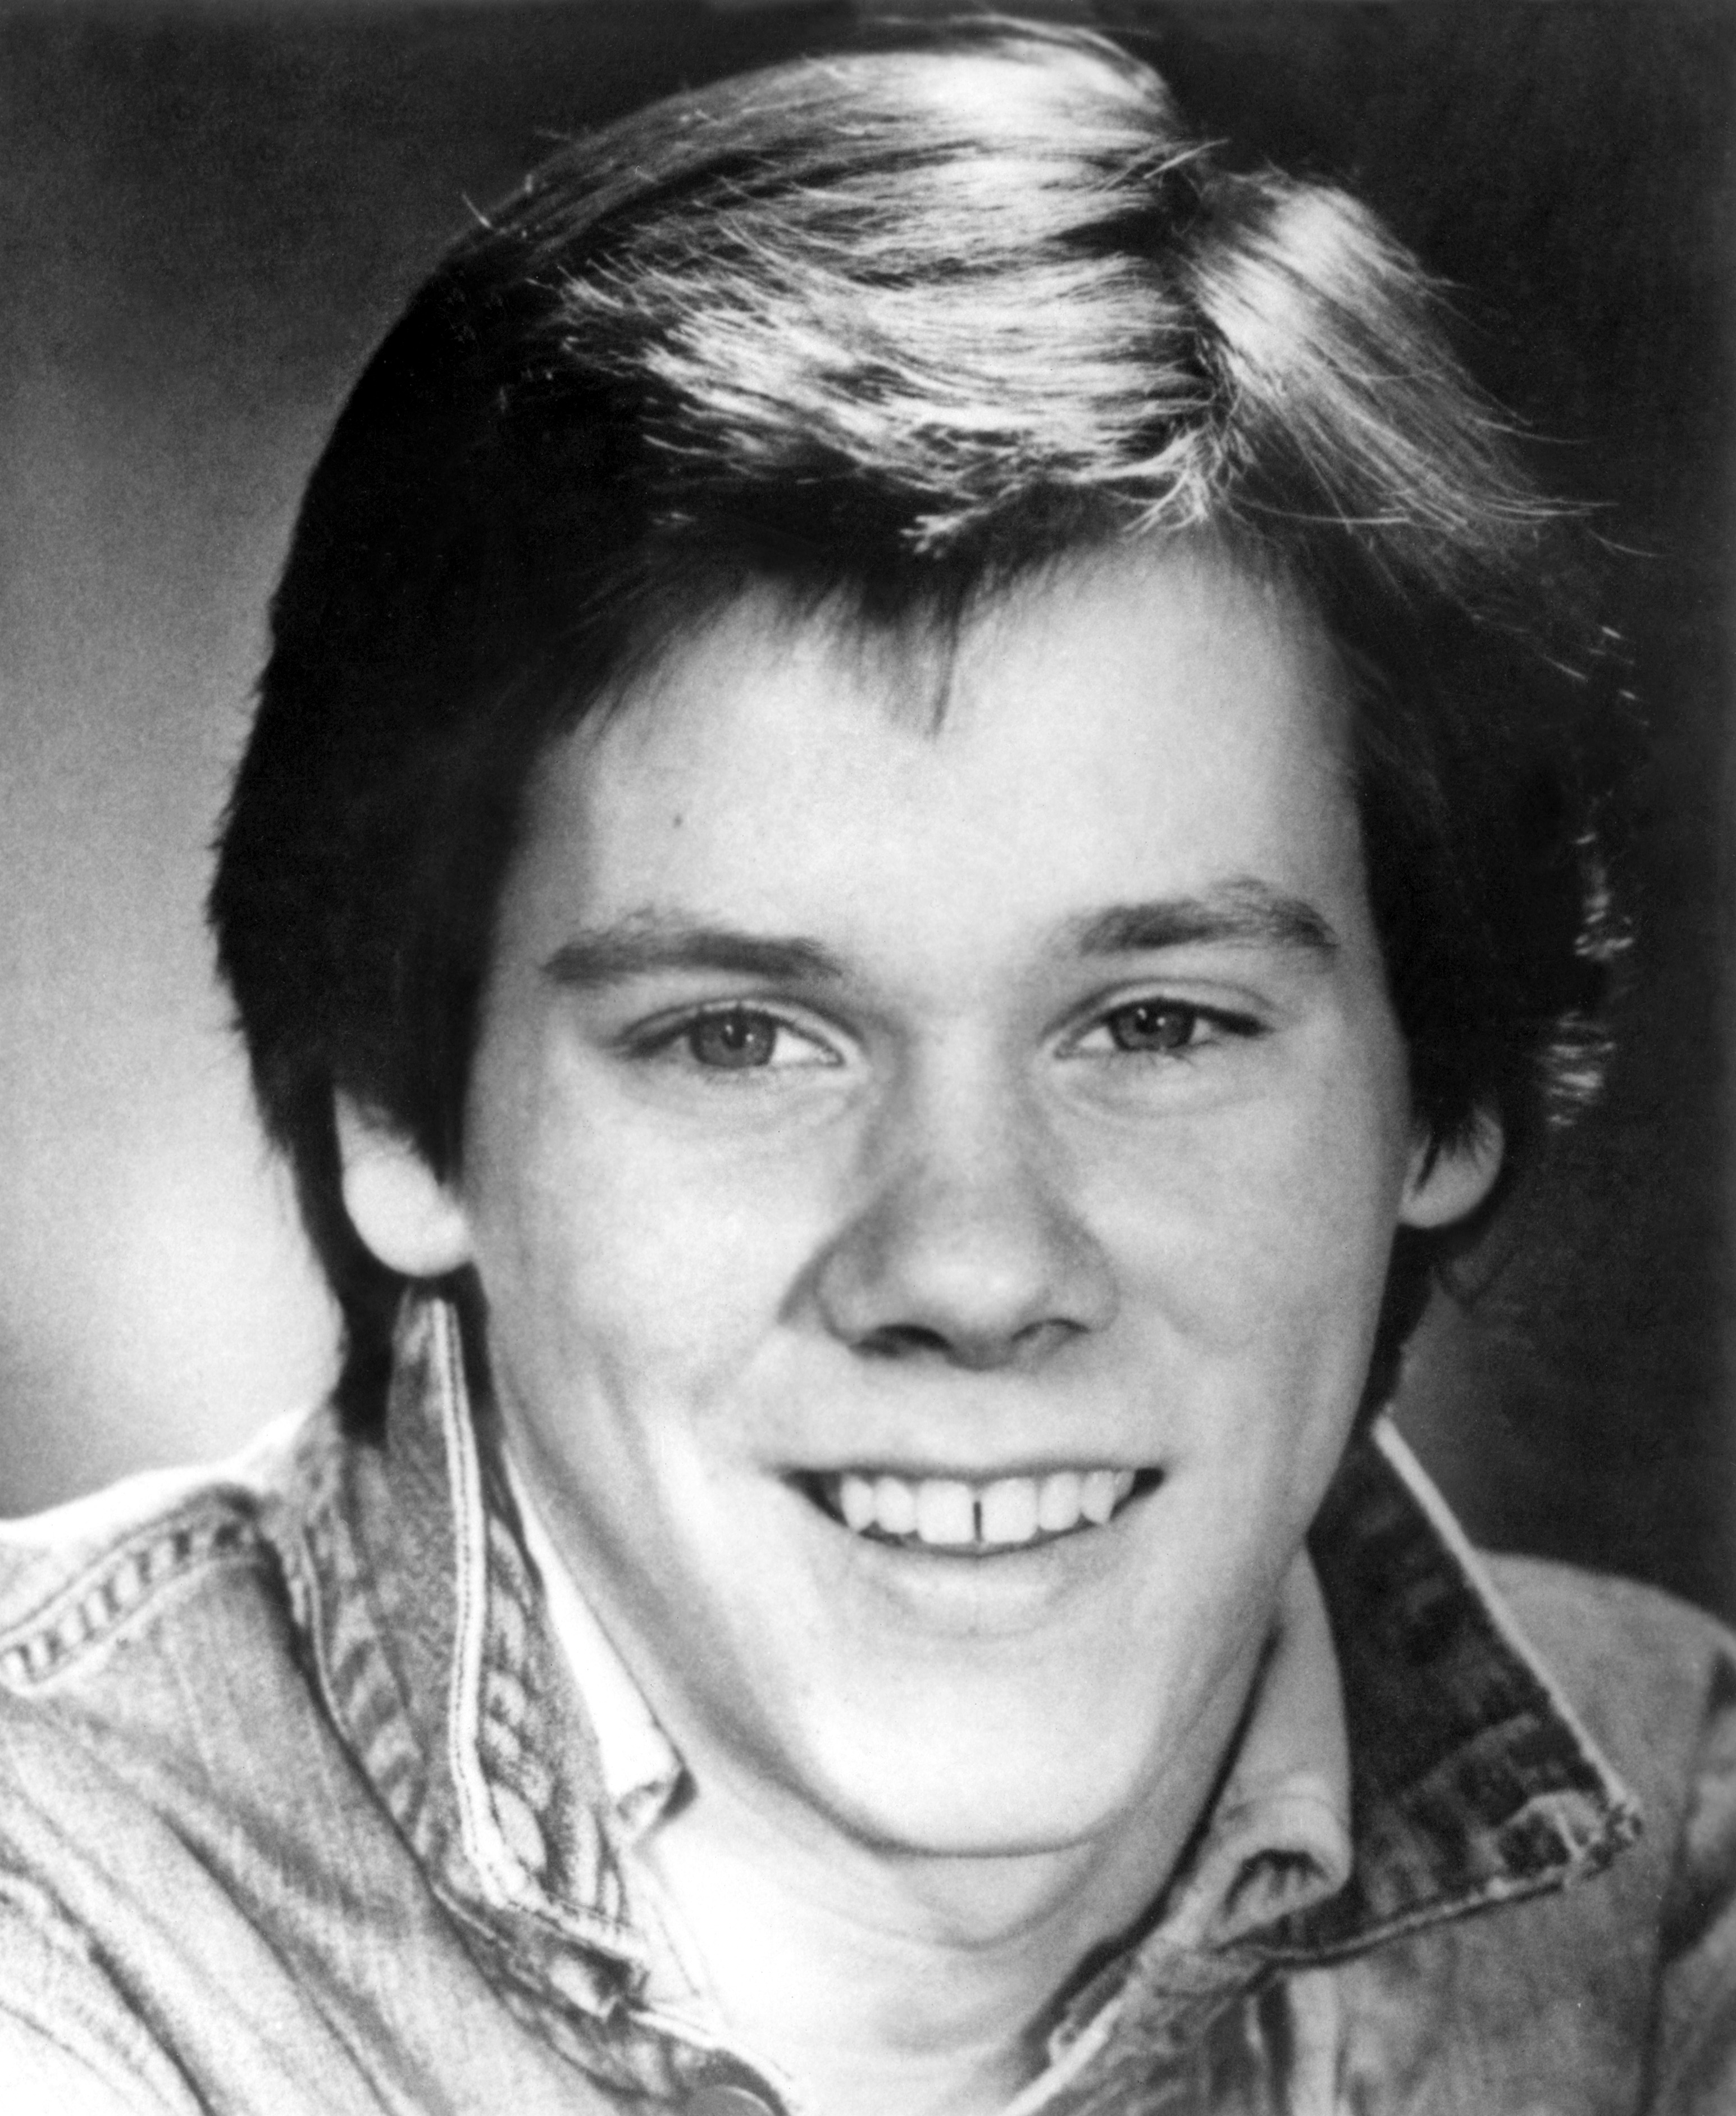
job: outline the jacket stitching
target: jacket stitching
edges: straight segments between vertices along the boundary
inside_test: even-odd
[[[37,1689],[62,1673],[141,1612],[175,1580],[216,1562],[255,1560],[264,1547],[255,1522],[235,1511],[207,1512],[169,1522],[153,1534],[102,1553],[34,1611],[0,1632],[0,1683],[18,1692]]]

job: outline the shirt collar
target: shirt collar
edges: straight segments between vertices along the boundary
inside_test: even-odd
[[[1514,1629],[1448,1512],[1396,1435],[1384,1425],[1350,1450],[1310,1539],[1312,1561],[1291,1574],[1255,1705],[1230,1773],[1150,1933],[1068,2005],[1054,2046],[1083,2054],[1137,1988],[1169,1991],[1253,1973],[1262,1960],[1320,1961],[1357,1952],[1390,1934],[1559,1885],[1603,1865],[1637,1830],[1634,1805]],[[491,1421],[470,1406],[457,1313],[446,1300],[424,1295],[406,1303],[383,1437],[373,1442],[346,1438],[333,1410],[310,1424],[300,1447],[286,1550],[298,1615],[335,1721],[472,1945],[501,1976],[594,2013],[609,2013],[643,1983],[648,1951],[627,1900],[622,1799],[663,1780],[599,1737],[558,1643]],[[1335,1649],[1343,1708],[1321,1686]]]
[[[625,1841],[635,1843],[665,1815],[684,1777],[681,1759],[554,1547],[549,1530],[509,1450],[503,1453],[507,1480],[517,1508],[525,1548],[542,1584],[549,1626],[595,1736],[602,1793]]]
[[[1294,1562],[1281,1593],[1274,1630],[1228,1774],[1209,1807],[1199,1838],[1171,1885],[1160,1927],[1173,1944],[1206,1949],[1224,1947],[1279,1916],[1334,1894],[1348,1879],[1354,1856],[1350,1824],[1350,1770],[1338,1662],[1316,1567],[1306,1550]]]

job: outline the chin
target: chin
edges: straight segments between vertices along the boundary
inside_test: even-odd
[[[937,1858],[1007,1857],[1058,1852],[1091,1841],[1112,1828],[1140,1799],[1148,1777],[1131,1764],[1123,1771],[1107,1770],[1101,1746],[1081,1741],[1056,1750],[1051,1726],[1047,1738],[1018,1746],[999,1741],[987,1756],[979,1743],[949,1743],[938,1729],[910,1743],[907,1756],[882,1755],[870,1775],[857,1767],[835,1774],[829,1802],[837,1819],[858,1840],[879,1848]]]

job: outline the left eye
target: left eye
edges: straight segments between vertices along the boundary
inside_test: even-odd
[[[1102,1024],[1117,1050],[1132,1053],[1167,1053],[1187,1049],[1196,1041],[1205,1020],[1201,1010],[1169,1000],[1147,1000],[1118,1009],[1105,1017]]]

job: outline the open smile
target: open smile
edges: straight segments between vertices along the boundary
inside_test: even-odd
[[[806,1495],[835,1521],[853,1534],[875,1541],[956,1554],[978,1555],[1021,1549],[1106,1526],[1127,1503],[1157,1483],[1160,1472],[1091,1466],[976,1481],[949,1477],[913,1477],[866,1469],[797,1479]]]

